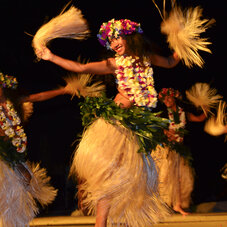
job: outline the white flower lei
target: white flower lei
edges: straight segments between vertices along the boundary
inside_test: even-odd
[[[157,104],[157,93],[154,87],[153,70],[148,62],[144,60],[144,68],[141,64],[138,57],[134,58],[131,56],[124,56],[126,55],[119,56],[117,54],[115,58],[118,69],[115,71],[117,75],[117,82],[120,89],[124,91],[128,95],[129,99],[133,102],[138,106],[144,106],[151,107],[155,108]]]
[[[170,122],[169,127],[169,129],[171,129],[175,131],[176,131],[181,128],[184,128],[186,124],[186,122],[185,113],[181,107],[178,107],[178,111],[180,123],[176,124],[174,121],[174,117],[173,112],[170,108],[166,108],[168,109],[168,114]],[[181,142],[183,141],[183,137],[181,137],[177,132],[175,135],[175,138],[177,142]]]
[[[0,104],[0,126],[1,128],[4,132],[12,141],[13,146],[15,146],[17,150],[17,152],[22,153],[25,151],[27,143],[27,137],[22,126],[20,125],[21,123],[21,121],[17,113],[13,107],[12,103],[8,100],[6,102],[6,107],[7,117],[5,114],[3,110],[3,108]]]

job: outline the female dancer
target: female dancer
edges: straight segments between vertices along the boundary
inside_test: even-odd
[[[32,112],[32,107],[30,102],[41,101],[52,98],[65,93],[65,88],[58,89],[25,96],[19,96],[17,92],[17,82],[16,78],[4,74],[0,72],[0,186],[0,225],[4,227],[26,227],[38,212],[38,206],[36,203],[37,200],[42,206],[49,204],[54,200],[57,191],[49,183],[50,179],[46,174],[46,169],[40,168],[39,164],[31,164],[27,159],[26,153],[27,141],[27,137],[23,127],[23,123]]]
[[[171,207],[173,207],[173,210],[182,214],[183,215],[189,214],[182,209],[184,209],[189,207],[191,200],[191,193],[193,189],[194,180],[193,171],[190,165],[190,152],[188,148],[183,144],[184,140],[185,129],[186,123],[186,118],[190,121],[194,121],[198,122],[206,120],[206,115],[203,113],[199,115],[195,115],[191,113],[185,113],[184,109],[179,105],[179,102],[182,98],[179,91],[172,88],[163,88],[159,93],[159,100],[164,103],[167,109],[167,114],[170,121],[169,128],[163,131],[167,136],[169,141],[164,147],[158,146],[158,149],[152,152],[152,156],[154,159],[158,168],[159,178],[159,187],[160,195],[165,202]]]
[[[38,58],[50,61],[70,71],[80,73],[103,74],[115,74],[118,86],[118,92],[113,103],[103,97],[96,99],[85,99],[85,103],[81,108],[84,122],[88,123],[91,117],[94,121],[85,132],[75,154],[71,169],[71,173],[76,175],[83,182],[80,186],[80,191],[83,192],[84,204],[91,210],[97,210],[96,226],[106,226],[107,220],[119,223],[124,222],[130,226],[148,226],[166,216],[168,212],[163,204],[156,195],[156,172],[153,161],[149,152],[166,139],[162,129],[168,125],[166,119],[159,118],[147,108],[156,108],[157,96],[154,86],[152,65],[168,68],[175,67],[181,58],[190,68],[194,63],[202,67],[203,61],[197,50],[210,51],[207,47],[210,43],[198,36],[208,28],[209,20],[201,20],[202,11],[200,8],[190,9],[185,13],[173,4],[173,13],[169,13],[169,18],[163,17],[164,21],[161,26],[161,31],[168,36],[167,42],[174,51],[172,56],[166,58],[154,54],[144,36],[140,24],[126,19],[117,20],[113,19],[101,25],[98,37],[101,44],[116,53],[115,57],[98,62],[84,64],[59,57],[46,48],[46,44],[53,38],[65,38],[82,39],[88,35],[88,26],[80,11],[74,7],[54,18],[40,28],[33,39],[32,45]]]
[[[156,193],[156,170],[151,156],[143,153],[138,153],[140,145],[137,137],[134,132],[121,124],[116,114],[112,119],[113,125],[102,118],[95,120],[85,132],[75,154],[71,169],[71,174],[76,174],[83,183],[80,188],[84,193],[84,203],[92,210],[96,209],[96,227],[106,226],[108,216],[110,222],[124,222],[131,226],[145,226],[158,221],[169,213],[168,209],[164,205],[159,199]],[[145,108],[156,108],[157,96],[154,86],[152,64],[162,67],[169,68],[176,66],[179,61],[178,57],[175,53],[171,56],[167,58],[153,54],[150,47],[143,37],[143,31],[138,23],[125,19],[117,20],[113,19],[105,23],[103,23],[99,32],[98,36],[100,43],[116,52],[115,57],[98,62],[92,62],[84,64],[59,57],[54,54],[44,46],[36,51],[37,56],[44,60],[48,60],[70,71],[81,73],[104,74],[115,74],[118,85],[118,93],[114,100],[115,104],[109,103],[110,109],[116,104],[123,109],[127,109],[134,106]]]

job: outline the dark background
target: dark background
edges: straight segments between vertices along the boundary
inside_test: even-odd
[[[68,173],[72,154],[82,130],[77,98],[72,99],[67,94],[50,100],[34,104],[34,112],[26,126],[29,143],[29,157],[31,161],[41,162],[41,166],[46,168],[52,179],[52,184],[59,189],[58,196],[53,204],[41,211],[41,215],[62,214],[68,214],[76,208],[77,202],[75,198],[76,184],[72,179],[68,178]],[[0,5],[0,27],[1,31],[0,38],[0,68],[2,72],[17,77],[21,88],[31,94],[52,89],[64,84],[63,76],[67,76],[68,72],[51,63],[43,61],[37,61],[31,46],[32,37],[42,24],[59,14],[68,1],[62,0],[23,0],[19,1],[1,0]],[[161,18],[152,1],[101,1],[77,0],[70,3],[81,10],[87,20],[91,31],[91,37],[83,41],[59,39],[53,40],[48,47],[55,53],[63,57],[76,60],[79,56],[90,61],[102,59],[107,53],[97,40],[96,35],[102,22],[107,21],[113,18],[118,19],[125,18],[140,22],[144,32],[155,45],[155,49],[159,54],[167,56],[171,53],[165,41],[166,37],[160,33]],[[178,1],[178,3],[184,7],[200,5],[204,10],[204,18],[213,18],[217,21],[205,34],[213,44],[209,46],[213,53],[200,53],[206,62],[202,69],[196,66],[190,69],[181,63],[173,69],[154,68],[154,74],[155,84],[158,91],[163,87],[173,87],[183,92],[196,82],[206,82],[217,88],[219,93],[226,99],[226,41],[224,37],[226,25],[226,13],[224,8],[223,1],[192,0]],[[224,136],[212,137],[203,131],[203,123],[189,123],[190,132],[189,136],[191,149],[193,157],[193,164],[196,173],[195,180],[195,188],[192,196],[194,205],[204,202],[226,200],[226,182],[220,177],[220,169],[226,162],[226,143],[224,143]],[[112,76],[104,79],[109,91],[107,95],[111,96],[115,93]],[[162,1],[157,1],[160,7]]]

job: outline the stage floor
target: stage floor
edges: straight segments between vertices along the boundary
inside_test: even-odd
[[[153,227],[167,227],[165,226],[174,227],[227,227],[227,212],[223,213],[193,213],[185,217],[179,214],[175,214],[163,222],[158,224],[153,225]],[[30,223],[30,227],[42,227],[46,226],[57,227],[90,227],[94,226],[95,222],[95,217],[90,216],[84,217],[86,216],[55,216],[53,217],[42,217],[36,218]],[[144,227],[146,226],[142,226],[140,227]]]

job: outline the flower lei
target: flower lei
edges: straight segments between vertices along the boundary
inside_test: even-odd
[[[174,120],[174,114],[172,109],[168,108],[167,107],[168,111],[168,114],[170,122],[169,127],[169,129],[171,129],[175,131],[176,132],[175,137],[175,141],[178,142],[183,142],[183,137],[180,132],[180,129],[183,129],[185,127],[186,123],[185,113],[181,107],[178,107],[178,109],[177,113],[179,116],[179,122],[176,122],[175,118]]]
[[[0,73],[0,86],[4,88],[9,88],[16,89],[16,88],[18,84],[17,79],[15,77],[7,75],[4,75],[1,71]]]
[[[116,63],[119,68],[115,71],[117,75],[117,81],[119,88],[125,92],[128,96],[130,101],[134,102],[138,106],[142,106],[151,107],[155,108],[157,104],[157,95],[156,91],[154,87],[153,70],[148,62],[144,60],[144,66],[142,66],[137,56],[135,59],[130,56],[123,56],[125,55],[120,56],[116,55]]]
[[[109,39],[114,38],[116,38],[121,35],[128,35],[134,33],[132,32],[143,33],[143,31],[140,26],[140,24],[132,21],[128,19],[124,19],[118,20],[112,19],[111,21],[105,22],[101,25],[101,27],[97,36],[99,41],[103,46],[107,47],[107,49],[111,49],[110,46]]]
[[[22,153],[26,150],[27,142],[27,137],[22,126],[20,125],[21,123],[21,121],[17,113],[13,107],[12,103],[8,100],[6,102],[6,107],[7,117],[3,110],[3,108],[4,107],[0,106],[0,126],[3,131],[4,131],[5,135],[9,137],[11,140],[13,146],[16,147],[17,152]]]

